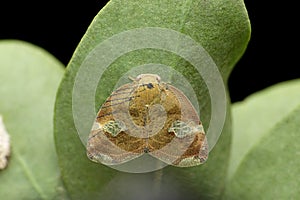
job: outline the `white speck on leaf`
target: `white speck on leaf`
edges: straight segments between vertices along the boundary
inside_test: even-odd
[[[0,117],[0,170],[4,169],[7,166],[8,162],[8,157],[10,154],[10,143],[9,136],[4,126],[3,121],[1,115]]]

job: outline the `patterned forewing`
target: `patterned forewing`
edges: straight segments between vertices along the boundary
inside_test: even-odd
[[[177,166],[181,166],[181,161],[183,160],[192,159],[193,162],[186,163],[183,165],[191,165],[189,166],[197,165],[203,163],[206,159],[208,154],[207,147],[207,143],[206,138],[204,132],[199,131],[192,135],[183,138],[179,138],[175,137],[173,133],[169,133],[168,130],[164,129],[155,137],[151,138],[152,142],[151,141],[152,146],[160,146],[152,152],[150,154],[166,163],[171,164]],[[191,103],[185,95],[179,90],[173,86],[169,85],[166,91],[166,96],[171,97],[163,104],[166,109],[168,113],[168,118],[165,129],[170,127],[172,122],[179,120],[190,124],[201,125],[202,127],[200,120],[196,111]],[[168,139],[173,138],[170,140],[164,140],[163,137]],[[163,144],[162,141],[166,141]],[[202,158],[200,163],[200,158]],[[197,160],[197,162],[193,161]]]
[[[87,147],[87,153],[91,160],[105,164],[111,165],[114,164],[120,164],[126,162],[139,156],[143,153],[145,142],[144,140],[140,138],[134,137],[127,133],[128,129],[119,133],[116,137],[113,136],[109,133],[103,131],[103,126],[110,121],[117,121],[115,120],[127,121],[123,119],[126,118],[126,113],[128,113],[128,103],[132,100],[136,87],[134,84],[125,84],[112,93],[111,95],[105,102],[100,109],[98,113],[94,123],[94,127],[89,136]]]

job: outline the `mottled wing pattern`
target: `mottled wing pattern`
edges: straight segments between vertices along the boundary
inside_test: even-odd
[[[158,75],[146,75],[151,78],[151,82],[135,81],[130,84],[125,84],[112,93],[102,106],[98,113],[88,140],[87,149],[87,153],[89,158],[94,161],[109,165],[121,164],[140,156],[144,153],[148,153],[152,156],[168,164],[181,167],[188,167],[198,165],[204,163],[208,157],[208,143],[201,123],[198,114],[189,100],[180,90],[155,78]]]
[[[168,164],[169,164],[181,167],[186,167],[193,166],[201,164],[205,162],[208,156],[208,146],[206,137],[202,127],[200,120],[196,111],[191,103],[185,95],[181,91],[174,87],[169,84],[166,89],[166,96],[170,98],[160,103],[165,107],[168,117],[167,121],[164,128],[158,134],[153,137],[149,138],[149,145],[154,147],[150,153],[153,156]],[[171,125],[176,120],[182,121],[190,125],[193,130],[193,126],[197,126],[195,133],[182,138],[175,137],[173,133],[169,133],[168,129]],[[172,102],[171,106],[170,108],[170,102]]]
[[[133,97],[132,96],[136,88],[135,84],[125,84],[112,93],[111,95],[105,102],[100,109],[98,113],[94,123],[93,128],[89,136],[87,146],[87,154],[90,159],[94,161],[109,165],[121,164],[140,156],[143,153],[145,145],[145,140],[141,138],[134,137],[128,134],[129,129],[121,131],[118,135],[114,137],[110,133],[106,132],[103,127],[110,121],[116,121],[116,119],[124,119],[124,113],[126,114],[128,112],[127,105]]]

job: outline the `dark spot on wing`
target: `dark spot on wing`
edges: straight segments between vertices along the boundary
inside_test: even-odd
[[[144,149],[144,153],[149,153],[150,151],[148,147],[145,147]]]
[[[146,84],[146,85],[148,89],[152,89],[154,87],[152,83],[150,83]]]

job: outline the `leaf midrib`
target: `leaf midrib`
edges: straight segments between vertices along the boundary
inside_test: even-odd
[[[46,200],[47,198],[47,197],[43,190],[39,185],[31,170],[29,168],[19,152],[15,149],[14,150],[14,155],[19,163],[25,175],[25,176],[31,184],[35,191],[39,194],[40,198]]]

